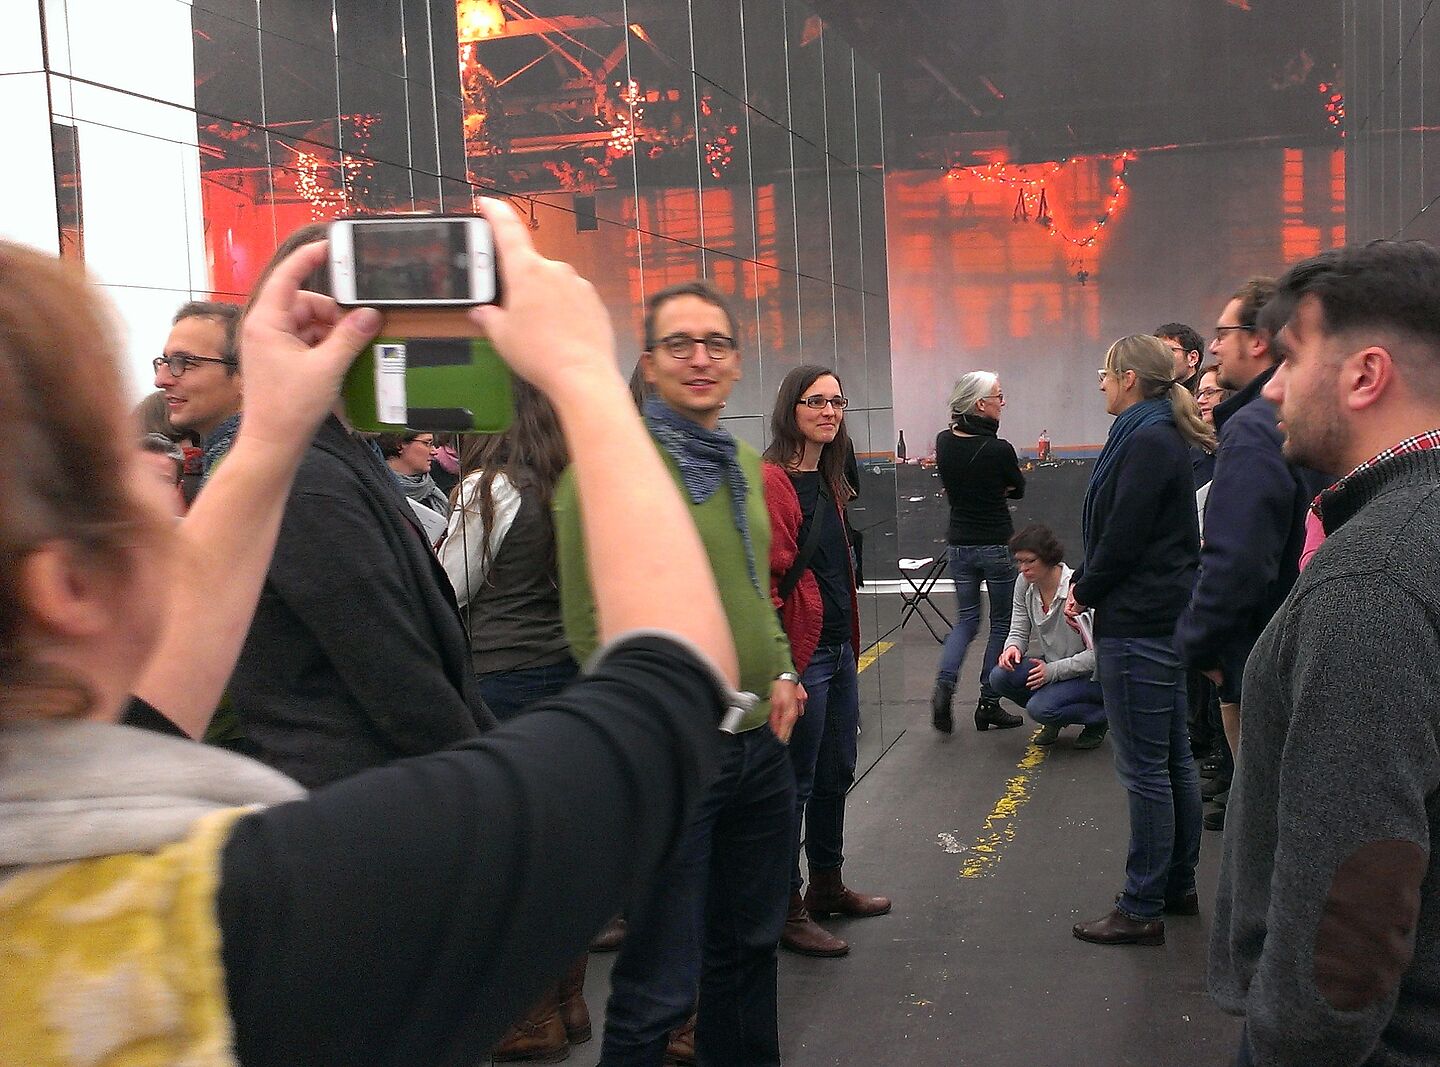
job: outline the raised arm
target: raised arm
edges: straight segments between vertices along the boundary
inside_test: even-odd
[[[301,281],[325,260],[325,242],[304,246],[282,262],[270,276],[241,328],[245,381],[244,417],[235,444],[181,523],[175,545],[178,581],[171,588],[163,634],[134,691],[193,738],[202,735],[227,683],[247,633],[276,542],[290,487],[307,445],[334,404],[345,369],[379,329],[380,315],[369,308],[345,314],[327,297],[300,290]]]
[[[506,305],[478,307],[471,314],[514,370],[541,390],[554,406],[572,458],[570,472],[583,505],[579,516],[595,600],[600,644],[631,630],[661,627],[687,640],[708,656],[733,686],[739,681],[734,646],[699,534],[637,413],[615,360],[612,325],[596,292],[569,265],[544,259],[532,246],[527,230],[507,203],[486,199],[481,209],[493,227]],[[665,531],[665,552],[654,552],[656,530]]]

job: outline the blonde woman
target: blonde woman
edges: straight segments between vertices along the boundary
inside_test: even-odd
[[[1087,489],[1082,516],[1086,558],[1069,594],[1065,613],[1073,618],[1093,607],[1098,672],[1119,775],[1129,795],[1131,831],[1125,886],[1112,911],[1099,920],[1075,925],[1074,936],[1097,944],[1164,944],[1164,914],[1197,914],[1195,871],[1202,832],[1198,774],[1188,742],[1185,673],[1174,647],[1174,628],[1192,593],[1199,557],[1199,539],[1189,447],[1214,448],[1214,433],[1201,418],[1190,393],[1176,378],[1172,356],[1160,338],[1134,334],[1112,344],[1099,375],[1107,412],[1116,417]]]

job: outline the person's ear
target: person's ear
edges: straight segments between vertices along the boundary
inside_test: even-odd
[[[1377,403],[1388,390],[1395,386],[1397,375],[1393,356],[1384,347],[1372,346],[1351,355],[1342,363],[1340,377],[1348,408],[1353,411],[1365,410]]]
[[[642,352],[640,359],[642,374],[646,383],[652,385],[656,384],[657,380],[655,366],[656,358],[653,350],[646,350]]]
[[[21,588],[27,616],[50,633],[67,638],[91,637],[107,629],[113,623],[114,595],[113,582],[98,568],[84,558],[78,546],[68,541],[55,540],[44,543],[25,557],[21,565]]]

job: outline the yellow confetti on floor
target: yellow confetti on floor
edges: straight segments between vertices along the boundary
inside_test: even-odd
[[[1032,742],[1017,766],[1018,773],[1009,779],[1004,792],[984,821],[980,838],[966,850],[970,856],[960,870],[960,878],[975,878],[989,876],[1001,857],[1004,848],[1016,836],[1018,812],[1030,799],[1029,787],[1032,776],[1046,758],[1050,748],[1036,745]]]

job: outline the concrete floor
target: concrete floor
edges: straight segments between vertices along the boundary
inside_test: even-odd
[[[1239,1022],[1219,1013],[1204,991],[1204,962],[1221,837],[1205,833],[1200,873],[1201,917],[1170,919],[1164,948],[1097,947],[1073,939],[1072,923],[1104,914],[1122,883],[1129,828],[1124,795],[1115,777],[1109,740],[1096,751],[1076,752],[1071,727],[1049,751],[1028,746],[1035,727],[978,733],[968,719],[974,703],[956,696],[956,733],[945,739],[929,726],[928,697],[939,647],[917,623],[889,638],[896,645],[873,664],[883,698],[885,754],[853,789],[848,809],[846,879],[861,891],[886,893],[896,900],[892,915],[832,925],[853,947],[848,958],[811,960],[782,952],[780,969],[782,1050],[787,1067],[903,1064],[907,1067],[1229,1066],[1238,1040]],[[587,987],[597,1039],[573,1050],[568,1062],[581,1067],[596,1065],[611,956],[593,955]],[[961,678],[978,676],[978,640]]]

